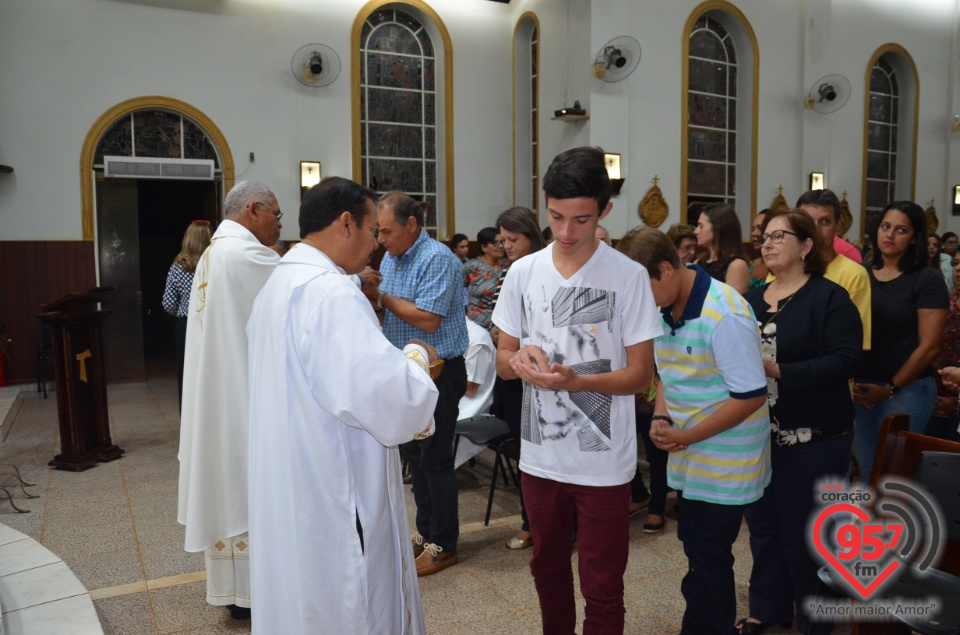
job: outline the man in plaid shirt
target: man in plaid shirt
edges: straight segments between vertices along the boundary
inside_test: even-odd
[[[436,432],[430,438],[401,445],[401,451],[410,464],[414,497],[417,507],[414,547],[418,576],[430,575],[457,563],[457,542],[459,533],[457,481],[454,472],[453,437],[458,415],[458,404],[466,389],[466,373],[463,355],[469,345],[462,294],[461,263],[447,247],[430,237],[423,227],[423,212],[418,202],[401,192],[388,192],[378,202],[379,242],[387,251],[381,264],[382,280],[378,288],[371,288],[366,293],[383,314],[384,334],[393,345],[401,349],[411,338],[422,340],[437,349],[439,358],[444,360],[444,369],[436,384],[440,394],[434,414]]]

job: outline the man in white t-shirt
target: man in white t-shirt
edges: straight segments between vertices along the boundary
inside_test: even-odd
[[[578,532],[580,587],[586,602],[583,632],[619,633],[624,629],[623,576],[628,554],[630,482],[638,466],[633,395],[650,386],[653,374],[653,341],[662,331],[646,270],[595,238],[596,225],[611,210],[610,186],[601,149],[584,147],[566,151],[555,158],[543,179],[550,226],[556,239],[551,246],[514,262],[506,276],[492,320],[500,329],[496,370],[503,379],[522,378],[524,385],[521,437],[522,488],[529,518],[534,551],[530,566],[538,592],[544,633],[573,633],[576,621],[571,555],[575,520]]]

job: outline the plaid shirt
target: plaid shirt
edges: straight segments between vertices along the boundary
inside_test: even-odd
[[[430,237],[422,228],[421,233],[411,248],[399,258],[385,254],[380,267],[383,278],[379,288],[383,293],[414,302],[419,309],[442,316],[440,326],[435,333],[429,333],[404,322],[390,311],[386,311],[384,321],[384,334],[394,346],[401,348],[412,338],[421,339],[436,348],[441,359],[448,359],[462,356],[468,347],[468,338],[462,293],[461,262],[447,247]]]
[[[162,299],[162,305],[165,311],[175,317],[186,317],[188,313],[190,295],[194,274],[184,272],[179,264],[174,264],[169,268],[166,286]]]

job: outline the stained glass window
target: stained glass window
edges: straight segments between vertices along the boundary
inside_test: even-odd
[[[383,8],[372,13],[361,29],[360,53],[360,126],[361,182],[380,192],[399,190],[425,203],[425,226],[432,236],[437,235],[437,168],[436,89],[434,48],[429,35],[418,19],[401,9]]]
[[[887,204],[895,199],[898,121],[899,115],[899,88],[895,70],[882,55],[872,69],[870,84],[867,150],[867,163],[865,207],[865,227],[880,213]]]
[[[725,27],[715,19],[705,15],[697,20],[690,35],[689,56],[687,161],[688,169],[688,207],[715,202],[725,202],[735,205],[736,189],[736,155],[737,53],[732,37]],[[689,222],[695,222],[695,217],[690,217]]]
[[[102,136],[96,149],[94,160],[94,165],[103,165],[103,156],[122,156],[158,158],[211,159],[219,169],[219,159],[213,142],[199,125],[176,112],[160,109],[134,111],[118,119]]]

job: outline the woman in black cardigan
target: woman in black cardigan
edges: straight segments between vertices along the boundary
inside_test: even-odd
[[[823,635],[832,631],[832,623],[816,622],[809,625],[803,599],[817,593],[817,564],[808,550],[806,532],[808,518],[814,510],[814,488],[825,479],[842,482],[850,463],[854,412],[849,385],[859,362],[862,345],[862,326],[857,309],[843,288],[822,277],[826,266],[821,256],[820,235],[808,214],[794,209],[768,212],[759,241],[764,262],[777,279],[746,294],[761,326],[763,360],[768,382],[772,440],[771,447],[772,479],[761,500],[746,509],[754,565],[750,581],[750,617],[737,623],[742,634],[755,635],[775,623],[789,626],[796,610],[800,631]]]

